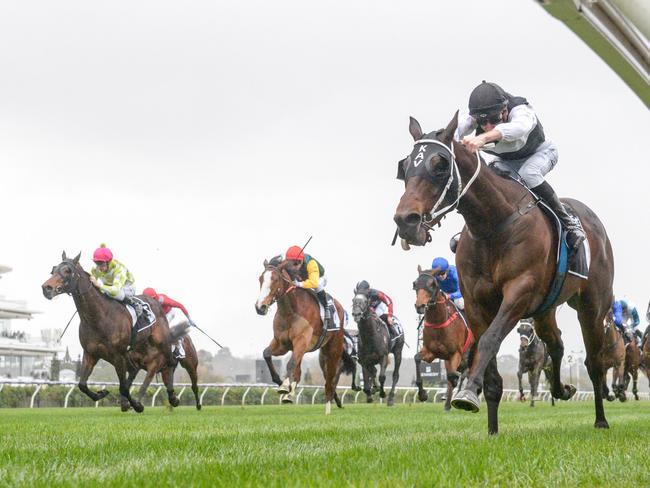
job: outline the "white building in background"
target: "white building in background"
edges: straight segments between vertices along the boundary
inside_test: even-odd
[[[54,354],[63,352],[66,350],[56,343],[58,336],[53,329],[47,329],[39,332],[36,338],[27,330],[15,324],[16,320],[30,320],[38,311],[28,309],[25,301],[17,300],[9,300],[0,294],[0,378],[46,378],[49,373],[50,364]],[[8,266],[0,265],[0,279],[3,274],[9,273],[12,269]]]

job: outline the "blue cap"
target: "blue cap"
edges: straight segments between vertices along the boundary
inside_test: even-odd
[[[436,257],[432,262],[431,268],[433,269],[437,268],[442,272],[443,272],[447,271],[449,267],[449,263],[445,258],[441,257]]]

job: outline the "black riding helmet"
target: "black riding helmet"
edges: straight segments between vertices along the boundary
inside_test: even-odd
[[[470,95],[468,107],[470,115],[480,120],[484,120],[491,116],[498,114],[507,106],[507,99],[505,91],[495,83],[487,82],[485,80],[475,88]]]
[[[367,293],[370,289],[370,285],[369,284],[366,280],[362,280],[356,284],[354,292],[355,292],[355,294],[363,293]]]

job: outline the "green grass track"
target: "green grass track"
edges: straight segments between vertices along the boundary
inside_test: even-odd
[[[544,402],[532,409],[525,404],[507,403],[501,406],[501,434],[492,438],[487,437],[485,409],[476,415],[458,411],[444,414],[440,404],[399,405],[390,409],[383,405],[350,405],[325,418],[323,406],[206,407],[201,413],[187,406],[169,412],[165,407],[148,408],[144,414],[122,413],[116,408],[38,409],[0,409],[0,486],[131,486],[135,487],[192,486],[278,486],[464,486],[649,486],[650,402],[630,402],[605,405],[611,430],[594,430],[592,402],[563,403],[555,408]]]

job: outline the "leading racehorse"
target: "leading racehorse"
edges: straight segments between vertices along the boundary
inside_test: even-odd
[[[405,191],[397,207],[394,219],[405,244],[424,245],[430,240],[429,232],[449,212],[456,208],[466,221],[456,250],[456,261],[461,289],[470,326],[478,341],[477,352],[473,357],[467,386],[451,401],[454,407],[475,412],[479,410],[479,393],[483,390],[488,408],[488,433],[498,433],[498,408],[503,392],[502,379],[497,368],[496,355],[503,340],[522,317],[534,317],[537,334],[546,343],[553,362],[552,394],[556,398],[567,400],[575,394],[575,387],[563,384],[560,375],[564,347],[555,317],[556,307],[564,301],[577,310],[587,353],[586,365],[593,384],[596,416],[595,427],[608,428],[604,412],[602,384],[605,373],[600,355],[604,342],[603,320],[613,301],[612,284],[614,271],[612,249],[604,227],[595,214],[580,201],[565,199],[582,221],[592,251],[588,280],[568,275],[558,296],[550,305],[544,303],[555,277],[558,238],[550,221],[542,212],[530,192],[516,181],[504,178],[489,169],[478,153],[472,153],[453,139],[457,124],[457,113],[445,129],[425,135],[417,121],[411,117],[409,130],[416,143],[411,155],[399,163],[398,178],[405,180]]]
[[[271,305],[276,302],[278,306],[273,322],[274,337],[263,353],[273,380],[279,386],[278,391],[282,396],[283,403],[293,403],[296,387],[301,378],[301,363],[305,353],[319,349],[319,361],[325,380],[326,415],[330,413],[332,399],[340,409],[342,405],[336,390],[341,371],[351,374],[355,369],[354,360],[344,351],[344,331],[345,313],[339,302],[334,300],[335,306],[340,322],[340,328],[330,331],[325,331],[317,299],[311,292],[295,286],[286,267],[286,263],[279,255],[270,261],[264,260],[264,271],[260,277],[260,294],[255,306],[257,313],[265,316]],[[272,362],[272,356],[282,356],[292,350],[292,356],[287,366],[287,377],[282,382]]]
[[[170,330],[167,320],[159,303],[145,296],[139,297],[148,302],[156,317],[154,325],[138,334],[134,350],[126,352],[131,340],[132,323],[130,314],[121,302],[111,299],[97,290],[79,263],[80,254],[70,260],[63,251],[61,263],[52,269],[52,275],[42,286],[42,292],[47,299],[51,299],[60,294],[66,293],[72,296],[80,317],[79,336],[83,352],[78,388],[94,401],[104,398],[109,392],[105,389],[95,393],[87,387],[87,381],[97,361],[102,358],[114,366],[119,380],[119,391],[122,398],[122,410],[126,411],[130,405],[137,412],[142,412],[144,408],[139,399],[133,399],[129,391],[132,380],[139,369],[145,369],[149,378],[161,371],[163,381],[166,386],[170,404],[175,407],[179,403],[173,389],[173,363],[171,345],[187,332],[188,323],[179,324]]]

